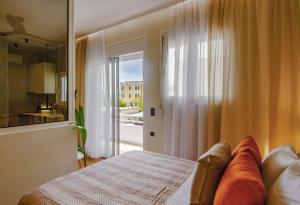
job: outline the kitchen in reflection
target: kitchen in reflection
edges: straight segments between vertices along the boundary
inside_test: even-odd
[[[67,95],[68,89],[67,66],[67,50],[66,45],[67,39],[66,35],[67,31],[61,31],[62,35],[46,36],[41,37],[23,32],[0,33],[0,51],[1,57],[0,61],[1,73],[0,78],[1,94],[0,127],[11,127],[62,121],[67,120],[68,116],[68,103]]]

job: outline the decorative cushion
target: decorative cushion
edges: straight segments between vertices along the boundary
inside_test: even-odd
[[[267,191],[269,191],[269,190],[283,171],[298,160],[299,158],[296,153],[292,149],[288,149],[288,147],[286,146],[282,146],[277,148],[276,148],[270,152],[267,156],[263,161],[262,166],[262,173],[265,186]]]
[[[214,200],[214,205],[263,205],[265,200],[265,189],[260,171],[256,161],[253,157],[250,152],[241,152],[237,154],[229,164],[218,186]]]
[[[300,203],[300,162],[299,160],[296,162],[291,166],[286,169],[285,170],[279,177],[271,188],[269,193],[267,205],[299,205]]]
[[[246,136],[248,137],[244,137],[235,149],[233,150],[232,155],[233,159],[238,154],[242,152],[246,152],[250,153],[253,157],[259,168],[261,169],[261,157],[259,149],[255,141],[252,136]]]
[[[191,189],[190,204],[195,205],[210,205],[213,203],[213,199],[220,179],[226,167],[231,159],[231,150],[230,145],[224,142],[220,142],[212,147],[204,154],[198,159],[194,172],[193,180]]]
[[[281,145],[277,147],[276,147],[269,152],[265,157],[263,160],[263,161],[269,157],[269,156],[278,151],[282,151],[283,150],[288,151],[294,153],[296,153],[295,147],[291,145]]]

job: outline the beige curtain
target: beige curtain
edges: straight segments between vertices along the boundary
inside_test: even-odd
[[[172,7],[169,32],[168,53],[167,65],[164,74],[164,125],[165,153],[183,158],[194,159],[214,144],[221,139],[227,141],[234,147],[238,144],[242,137],[249,135],[254,136],[264,156],[272,148],[281,144],[293,144],[300,150],[300,0],[187,0]]]
[[[265,7],[273,9],[270,15],[270,24],[271,26],[269,31],[271,43],[270,46],[270,88],[270,132],[269,134],[270,138],[269,143],[271,148],[280,144],[289,143],[295,145],[299,151],[300,149],[300,0],[277,0],[272,4],[270,3]]]
[[[84,93],[85,85],[85,75],[86,55],[86,50],[87,38],[84,37],[76,40],[76,67],[75,80],[76,97],[75,104],[77,108],[80,105],[84,106],[84,101],[85,91]]]
[[[300,149],[300,60],[300,0],[211,0],[209,9],[210,13],[210,35],[221,35],[223,39],[223,79],[221,125],[221,138],[235,146],[243,136],[252,135],[259,145],[263,155],[271,148],[280,144],[288,143],[296,145]]]

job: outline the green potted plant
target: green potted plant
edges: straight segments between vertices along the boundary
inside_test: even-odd
[[[84,157],[84,165],[86,168],[86,156],[87,154],[85,149],[85,145],[87,137],[87,132],[85,127],[84,110],[82,106],[79,106],[79,107],[75,109],[75,126],[78,130],[79,131],[79,135],[80,139],[78,143],[78,151],[82,153]]]

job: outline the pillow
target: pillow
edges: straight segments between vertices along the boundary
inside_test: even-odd
[[[244,137],[238,145],[233,151],[232,155],[233,159],[238,154],[242,152],[247,152],[251,154],[258,166],[261,170],[261,157],[259,149],[255,141],[252,136],[246,136],[248,137]]]
[[[263,160],[264,161],[266,159],[272,154],[278,151],[282,151],[283,150],[288,151],[294,153],[296,153],[295,147],[291,145],[283,145],[279,146],[273,149],[267,154]]]
[[[298,160],[299,158],[296,153],[286,147],[280,147],[278,148],[274,148],[277,150],[272,150],[263,161],[262,166],[262,172],[264,183],[266,187],[266,190],[269,191],[269,190],[283,171]]]
[[[229,164],[218,186],[214,200],[214,205],[263,205],[265,200],[265,189],[259,168],[256,161],[250,153],[246,152],[242,152],[237,154]]]
[[[299,194],[300,188],[300,162],[299,160],[296,162],[291,166],[286,169],[279,177],[271,188],[269,193],[267,205],[299,205],[300,203],[300,192]]]
[[[193,180],[191,188],[190,204],[195,205],[197,204],[202,205],[210,205],[213,203],[213,199],[220,179],[226,167],[230,161],[231,157],[231,150],[230,145],[224,142],[220,142],[212,147],[204,154],[198,159],[194,172]]]

